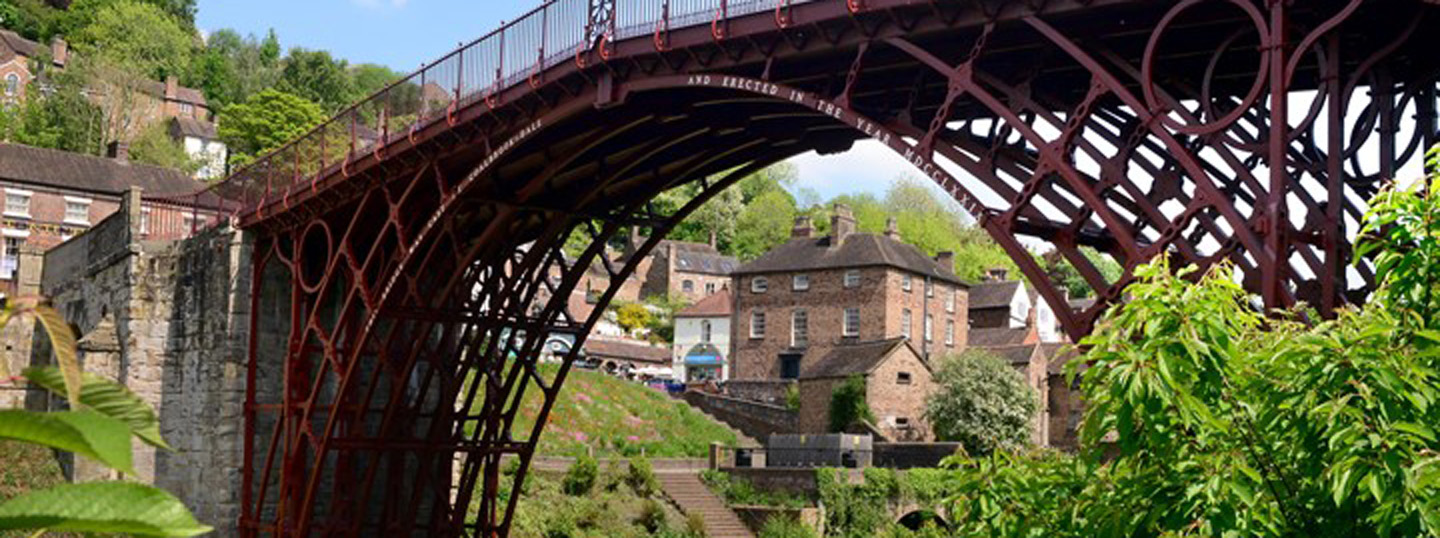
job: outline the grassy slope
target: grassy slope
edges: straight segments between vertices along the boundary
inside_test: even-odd
[[[578,456],[593,448],[597,457],[645,453],[648,457],[706,457],[711,442],[733,444],[736,440],[734,432],[684,403],[648,387],[591,371],[572,369],[542,433],[538,456]],[[523,438],[533,425],[541,403],[538,391],[526,391],[522,414],[515,425],[516,436]],[[558,369],[557,365],[542,365],[544,377],[551,378]]]

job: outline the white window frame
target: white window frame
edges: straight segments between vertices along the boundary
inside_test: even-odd
[[[762,294],[768,292],[768,278],[761,276],[751,278],[751,292],[757,294]]]
[[[765,339],[766,325],[765,312],[762,310],[756,310],[752,312],[750,319],[749,336],[753,339]]]
[[[694,280],[686,279],[682,281],[681,289],[682,287],[682,292],[689,293],[693,293],[695,289],[695,285]]]
[[[142,235],[148,235],[150,230],[150,226],[151,208],[147,207],[142,207],[141,209],[139,227],[139,233]]]
[[[949,288],[949,297],[946,303],[946,309],[945,309],[947,313],[954,313],[956,306],[956,301],[958,294],[957,288]]]
[[[792,291],[807,291],[810,287],[809,274],[796,274],[792,276]]]
[[[3,229],[3,234],[0,238],[0,257],[0,280],[14,280],[18,278],[19,260],[20,256],[19,247],[25,243],[30,235],[28,230],[7,229]],[[15,251],[11,252],[8,243],[13,239],[17,243]],[[10,267],[4,267],[8,264],[14,264]]]
[[[710,320],[701,320],[701,343],[710,343],[712,339],[713,328]]]
[[[89,213],[93,203],[92,199],[88,198],[69,196],[64,196],[65,210],[63,221],[66,224],[83,226],[87,227],[91,225]],[[70,211],[72,203],[84,207],[84,218],[73,218]]]
[[[954,347],[955,325],[956,327],[954,320],[947,320],[945,338],[945,345],[949,347]]]
[[[907,338],[913,339],[913,313],[911,309],[906,308],[902,310],[901,327],[901,333]]]
[[[10,73],[5,78],[4,96],[14,96],[19,94],[20,78],[17,73]]]
[[[860,332],[860,309],[855,307],[844,308],[842,323],[842,335],[845,337],[858,337]]]
[[[795,348],[808,348],[808,313],[806,309],[802,308],[797,308],[792,312],[791,341],[791,346]]]
[[[925,290],[927,298],[933,298],[935,294],[935,287],[931,279],[927,278],[925,284]]]
[[[28,219],[32,218],[30,212],[33,202],[33,191],[13,188],[4,188],[4,198],[3,216]],[[25,198],[25,209],[23,212],[11,210],[9,200],[11,195]]]
[[[862,275],[860,270],[856,269],[846,270],[843,279],[843,287],[848,289],[861,287],[862,282]]]
[[[933,342],[933,328],[934,320],[933,315],[926,315],[924,322],[924,334],[925,342]]]
[[[907,273],[902,275],[901,284],[901,289],[906,292],[911,292],[913,289],[913,279],[911,275]]]
[[[705,293],[708,295],[714,294],[716,291],[716,284],[713,282],[707,282],[705,285]]]

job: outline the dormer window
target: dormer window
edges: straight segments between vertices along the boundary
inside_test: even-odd
[[[792,277],[792,291],[805,291],[809,289],[810,285],[808,274],[797,274]]]
[[[761,294],[768,292],[768,279],[765,277],[754,277],[751,281],[751,287],[752,293]]]

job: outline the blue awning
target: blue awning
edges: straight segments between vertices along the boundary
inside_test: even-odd
[[[690,355],[685,358],[685,364],[688,366],[712,366],[721,365],[722,363],[721,359],[715,355]]]

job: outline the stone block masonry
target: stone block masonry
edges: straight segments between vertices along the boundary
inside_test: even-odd
[[[251,283],[251,245],[242,232],[222,226],[181,241],[141,241],[139,192],[127,193],[121,210],[78,237],[46,254],[40,289],[79,330],[84,368],[119,380],[151,404],[159,415],[162,434],[174,451],[159,450],[137,443],[135,464],[139,479],[173,492],[204,522],[231,533],[238,519],[243,451],[243,419]],[[102,470],[81,461],[68,467],[77,480],[99,478]],[[49,360],[48,346],[38,346],[31,361]]]

